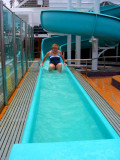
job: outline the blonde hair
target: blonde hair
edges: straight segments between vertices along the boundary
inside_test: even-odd
[[[58,50],[59,46],[60,45],[54,44],[52,46],[52,50],[53,48],[57,48]]]

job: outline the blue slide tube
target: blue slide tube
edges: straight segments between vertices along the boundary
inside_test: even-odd
[[[117,43],[120,41],[120,34],[119,30],[120,26],[120,19],[111,16],[103,15],[105,14],[100,14],[89,12],[72,11],[60,10],[45,10],[41,12],[41,22],[42,26],[46,31],[60,33],[67,34],[80,35],[80,36],[88,38],[93,36],[100,39],[110,41]]]

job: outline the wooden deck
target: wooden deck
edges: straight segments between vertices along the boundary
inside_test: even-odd
[[[112,83],[112,78],[111,76],[93,77],[87,77],[86,75],[82,75],[95,90],[107,101],[116,112],[120,115],[120,90],[113,86]]]

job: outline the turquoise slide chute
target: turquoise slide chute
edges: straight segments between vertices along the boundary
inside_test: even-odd
[[[72,11],[64,10],[45,10],[41,12],[41,22],[42,26],[46,31],[59,33],[68,34],[79,35],[83,37],[88,38],[93,36],[99,39],[105,40],[108,41],[112,41],[116,43],[118,43],[120,40],[120,34],[119,30],[120,26],[120,19],[111,16],[103,15],[105,14],[100,14],[89,12]]]
[[[105,5],[107,6],[100,7],[100,10],[102,14],[111,15],[115,17],[116,17],[120,18],[120,6],[112,5]]]
[[[112,5],[108,5],[100,7],[100,12],[103,14],[109,15],[111,16],[118,17],[119,19],[120,15],[120,6]],[[67,37],[65,36],[56,36],[46,39],[46,41],[49,41],[48,44],[52,45],[52,43],[54,43],[58,43],[60,46],[60,48],[62,52],[66,52],[67,50]],[[99,46],[106,47],[110,46],[114,46],[118,45],[118,41],[117,43],[109,40],[103,40],[99,39]],[[90,42],[88,41],[92,38],[90,37],[88,38],[82,37],[82,41],[81,46],[82,49],[87,48],[91,48],[92,46]],[[75,36],[72,36],[72,50],[75,50]],[[51,46],[48,48],[51,49]],[[52,41],[52,42],[51,44],[50,42]]]

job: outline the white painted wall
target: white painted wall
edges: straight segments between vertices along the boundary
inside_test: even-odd
[[[40,22],[40,18],[41,10],[44,10],[46,8],[13,8],[12,11],[14,12],[20,17],[32,26],[37,25],[38,25],[42,22]]]
[[[49,0],[49,3],[50,7],[48,8],[49,7],[45,8],[47,7],[41,8],[12,8],[11,10],[20,16],[24,18],[22,19],[26,21],[32,26],[41,24],[40,23],[40,18],[41,10],[48,9],[67,9],[68,5],[68,0]],[[91,9],[94,10],[94,0],[81,0],[79,1],[81,1],[81,8],[77,5],[76,4],[79,0],[72,0],[71,0],[72,2],[72,9],[81,10],[82,10],[86,11]],[[117,4],[120,4],[120,0],[108,0]],[[8,3],[6,4],[9,4],[9,0],[4,0],[3,1]],[[100,0],[100,2],[106,1],[104,0]],[[17,3],[17,0],[15,0],[15,3]]]

